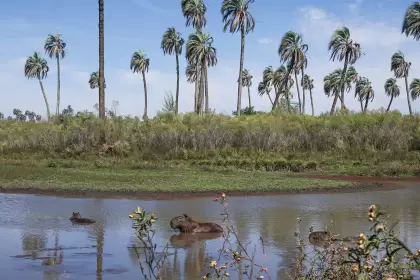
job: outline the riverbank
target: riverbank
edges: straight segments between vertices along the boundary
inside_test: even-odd
[[[212,196],[217,193],[225,192],[231,195],[255,195],[289,193],[302,193],[356,191],[370,190],[384,187],[376,182],[350,182],[339,180],[304,178],[293,176],[288,173],[236,170],[230,169],[179,167],[161,168],[145,167],[137,169],[129,169],[123,166],[97,167],[62,167],[51,164],[47,166],[40,161],[38,165],[32,162],[17,164],[0,164],[0,192],[7,193],[19,193],[48,194],[72,196],[115,196],[159,199],[157,198],[207,196]]]

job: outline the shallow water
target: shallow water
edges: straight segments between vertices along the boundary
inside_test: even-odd
[[[221,207],[209,198],[202,198],[182,200],[150,200],[61,198],[44,196],[0,194],[0,238],[2,242],[0,256],[0,271],[10,279],[110,279],[143,279],[135,252],[127,248],[137,243],[127,215],[139,205],[151,212],[157,212],[159,219],[156,225],[156,238],[162,248],[175,232],[169,228],[169,219],[181,213],[187,213],[196,220],[221,222]],[[322,230],[333,221],[333,232],[343,235],[356,235],[370,228],[366,216],[369,205],[374,203],[386,208],[392,221],[399,220],[400,237],[413,248],[420,248],[419,230],[420,226],[420,184],[404,183],[408,188],[404,189],[356,193],[306,194],[294,195],[233,197],[229,199],[229,219],[235,223],[239,238],[243,244],[251,243],[258,245],[260,237],[264,240],[266,257],[257,247],[256,257],[262,265],[268,267],[272,279],[287,279],[284,269],[289,267],[296,254],[296,241],[293,233],[298,229],[303,236],[308,236],[311,225],[316,230]],[[208,270],[208,261],[218,257],[218,249],[222,247],[223,239],[220,238],[186,244],[172,236],[172,240],[178,248],[171,248],[169,259],[162,272],[170,279],[196,279]],[[74,225],[68,220],[72,211],[79,211],[82,216],[95,219],[97,223],[85,226]],[[42,265],[48,257],[56,259],[56,265]],[[297,218],[302,222],[297,226]]]

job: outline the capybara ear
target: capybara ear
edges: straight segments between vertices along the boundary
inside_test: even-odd
[[[183,216],[186,218],[188,218],[188,215],[184,213]]]

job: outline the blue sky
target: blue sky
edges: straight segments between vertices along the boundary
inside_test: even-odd
[[[268,98],[256,95],[256,87],[262,76],[263,69],[268,66],[279,66],[277,50],[280,39],[286,31],[291,30],[302,33],[305,43],[309,44],[307,73],[314,78],[315,87],[313,94],[316,113],[328,110],[333,100],[325,96],[322,89],[324,76],[336,68],[342,67],[342,63],[329,61],[327,43],[333,31],[342,26],[349,27],[352,37],[361,44],[365,55],[354,65],[359,73],[372,81],[376,95],[374,101],[368,106],[372,108],[387,107],[389,99],[384,94],[383,85],[386,79],[393,76],[390,70],[390,57],[397,50],[403,51],[413,66],[409,79],[420,76],[419,42],[400,34],[402,20],[405,10],[413,1],[401,0],[356,0],[338,1],[326,0],[312,1],[304,0],[298,1],[256,0],[251,9],[256,21],[255,31],[246,37],[245,66],[253,74],[252,101],[257,110],[267,110],[270,106]],[[0,79],[2,85],[0,111],[8,115],[12,113],[13,108],[28,109],[45,115],[45,107],[38,83],[34,80],[27,80],[22,73],[26,57],[39,50],[44,56],[43,45],[48,34],[60,32],[67,43],[67,56],[62,62],[61,108],[69,104],[77,110],[92,109],[97,100],[97,90],[91,90],[88,85],[89,74],[98,69],[98,20],[97,1],[78,0],[68,1],[45,0],[41,1],[16,0],[4,2],[0,11]],[[131,55],[138,49],[144,50],[150,59],[150,69],[147,76],[149,99],[149,115],[153,116],[162,107],[165,91],[176,92],[175,56],[164,56],[160,48],[161,36],[168,27],[174,26],[186,39],[192,31],[192,27],[186,28],[180,7],[180,0],[105,0],[105,77],[107,82],[106,104],[109,108],[114,100],[119,100],[118,113],[142,116],[144,104],[143,89],[141,76],[130,71],[129,66]],[[214,38],[214,45],[217,49],[219,62],[217,66],[209,69],[209,85],[210,107],[220,113],[229,113],[236,108],[236,92],[239,63],[240,34],[223,33],[220,9],[221,1],[204,0],[208,8],[206,29]],[[183,55],[181,62],[180,111],[192,111],[194,86],[187,83],[184,73],[186,63]],[[50,70],[45,86],[52,112],[55,112],[56,92],[56,62],[48,58]],[[404,83],[400,80],[401,96],[396,99],[392,108],[407,112],[407,105]],[[361,107],[350,92],[347,98],[348,107],[357,110]],[[413,108],[418,111],[420,101],[414,101]],[[244,89],[243,104],[247,104],[246,90]]]

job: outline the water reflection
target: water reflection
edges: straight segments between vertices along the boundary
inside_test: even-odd
[[[219,258],[218,249],[222,248],[224,239],[206,234],[175,234],[169,227],[169,220],[177,213],[192,213],[196,219],[216,222],[222,225],[219,205],[206,198],[190,200],[156,201],[147,201],[104,199],[60,198],[24,195],[0,195],[0,202],[3,211],[0,217],[0,237],[3,241],[0,257],[0,269],[12,279],[95,279],[137,279],[142,278],[136,253],[127,247],[140,245],[134,233],[127,215],[139,205],[152,212],[156,212],[160,218],[156,226],[157,252],[162,251],[167,242],[171,245],[169,258],[162,267],[162,275],[168,279],[196,279],[208,271],[208,261]],[[390,223],[400,220],[398,227],[401,239],[415,249],[420,247],[418,232],[420,225],[420,194],[417,190],[418,186],[413,186],[404,190],[365,193],[253,197],[229,198],[229,219],[237,231],[239,241],[252,253],[256,247],[255,257],[261,265],[268,267],[271,276],[281,279],[288,279],[284,270],[290,266],[297,253],[297,241],[293,233],[297,231],[308,243],[311,225],[314,231],[323,231],[333,222],[330,228],[331,232],[342,236],[357,236],[362,232],[366,234],[371,225],[367,219],[367,207],[374,203],[384,207],[391,216]],[[72,225],[68,217],[74,211],[79,211],[83,216],[97,220],[94,225]],[[18,211],[22,219],[13,219]]]

